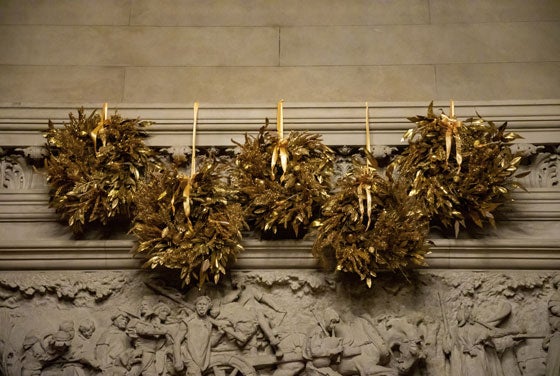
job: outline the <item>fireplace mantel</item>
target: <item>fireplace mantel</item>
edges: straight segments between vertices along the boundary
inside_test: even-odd
[[[532,173],[524,182],[529,192],[515,192],[513,203],[506,205],[500,213],[498,228],[483,234],[464,235],[458,239],[446,238],[434,233],[432,239],[435,244],[428,258],[429,268],[438,269],[560,269],[560,186],[557,171],[560,136],[560,100],[535,101],[455,102],[455,114],[462,119],[479,114],[486,119],[498,122],[508,121],[508,128],[524,137],[516,145],[530,157]],[[40,167],[44,131],[50,118],[59,127],[67,118],[68,114],[83,106],[88,113],[101,104],[0,104],[0,146],[3,152],[0,196],[0,270],[119,269],[138,269],[143,261],[132,257],[133,239],[122,233],[113,238],[75,240],[65,227],[57,222],[57,216],[48,206],[48,193]],[[284,105],[285,130],[305,130],[320,133],[327,144],[336,147],[360,147],[364,142],[364,103],[288,103]],[[272,126],[276,118],[276,105],[223,105],[202,103],[200,108],[197,141],[200,147],[232,147],[232,139],[242,142],[246,133],[254,134],[269,117]],[[154,147],[174,147],[191,145],[192,108],[186,105],[128,104],[109,104],[110,112],[116,109],[123,117],[136,117],[156,123],[149,128],[149,144]],[[233,267],[239,269],[316,269],[318,265],[309,252],[313,239],[298,241],[263,241],[249,236],[244,242],[245,249]],[[405,118],[426,113],[427,103],[369,103],[373,146],[381,152],[404,145],[402,134],[413,125]],[[15,166],[22,181],[9,180],[7,170],[13,171]],[[435,102],[434,109],[447,109],[449,102]]]

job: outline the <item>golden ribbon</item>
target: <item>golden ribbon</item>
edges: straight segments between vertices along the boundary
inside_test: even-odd
[[[371,191],[372,186],[369,184],[360,183],[357,189],[360,217],[362,221],[365,213],[364,210],[363,200],[366,200],[367,215],[368,221],[366,228],[367,231],[371,223],[372,204],[372,200]],[[368,153],[371,153],[370,132],[369,111],[369,107],[367,101],[365,104],[366,113],[365,117],[366,117],[365,123],[366,131],[366,149]],[[369,159],[366,155],[366,170],[369,174],[370,168],[369,163]]]
[[[370,122],[369,109],[368,102],[365,102],[366,115],[365,116],[366,136],[366,149],[370,154],[371,152],[370,133]],[[368,159],[366,159],[367,165],[369,165],[369,163]]]
[[[194,178],[196,169],[196,154],[196,129],[198,117],[199,103],[195,101],[193,109],[194,114],[193,117],[192,150],[191,169],[190,176],[180,175],[179,178],[182,184],[186,184],[183,190],[182,197],[183,195],[183,207],[186,217],[188,218],[191,210],[190,195],[192,187],[192,182]]]
[[[450,109],[450,115],[449,117],[444,114],[441,114],[441,122],[444,126],[446,130],[445,138],[446,140],[446,160],[447,162],[451,153],[452,144],[453,138],[455,141],[456,154],[456,158],[458,165],[458,169],[460,170],[462,162],[462,144],[459,132],[460,127],[462,126],[462,122],[455,118],[454,109],[454,102],[455,101],[451,100]]]
[[[102,142],[103,146],[106,146],[106,140],[107,142],[104,126],[110,122],[110,119],[108,119],[108,103],[104,103],[103,107],[103,111],[101,115],[101,118],[96,127],[91,131],[90,135],[93,141],[94,149],[97,155],[97,141],[98,135]]]
[[[271,168],[272,176],[274,176],[274,169],[276,165],[279,157],[284,175],[287,171],[288,167],[288,156],[289,156],[287,148],[288,144],[288,140],[284,139],[283,134],[283,100],[279,100],[277,107],[277,127],[278,141],[273,150],[271,162]]]
[[[368,229],[371,223],[372,201],[371,190],[372,186],[369,184],[360,183],[357,189],[359,208],[360,218],[363,222],[364,213],[364,209],[363,200],[366,199],[367,214],[368,222],[366,227],[366,231]]]

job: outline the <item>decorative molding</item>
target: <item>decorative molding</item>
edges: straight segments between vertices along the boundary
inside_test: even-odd
[[[143,261],[139,258],[133,258],[131,251],[134,245],[134,240],[23,240],[0,244],[0,270],[84,270],[139,269]],[[428,269],[525,269],[556,270],[560,269],[560,248],[558,239],[533,239],[511,238],[509,239],[435,239],[431,254],[427,256]],[[233,268],[238,270],[287,269],[314,269],[321,268],[310,252],[312,241],[260,241],[256,239],[246,239],[244,243],[245,251],[240,254]]]
[[[32,190],[0,190],[0,222],[55,222],[59,219],[54,210],[48,207],[48,193],[47,189],[34,189]],[[556,220],[560,220],[560,191],[556,189],[546,188],[532,188],[525,192],[518,192],[513,194],[513,202],[505,205],[501,211],[504,215],[500,216],[502,221],[526,221],[531,220],[535,221]]]
[[[498,122],[508,121],[510,129],[521,134],[525,143],[560,143],[560,100],[540,100],[536,101],[513,101],[455,102],[455,113],[460,118],[475,116],[477,112],[486,119]],[[332,145],[364,145],[364,103],[293,103],[287,102],[284,106],[285,130],[306,130],[321,133],[326,143]],[[222,105],[201,103],[196,142],[201,146],[231,146],[231,139],[241,141],[245,133],[255,133],[268,117],[273,124],[276,118],[276,105]],[[68,114],[83,106],[88,112],[96,108],[100,108],[101,104],[66,104],[62,105],[30,104],[0,104],[0,136],[2,146],[35,146],[45,144],[41,133],[46,129],[49,118],[58,126],[66,121]],[[150,104],[110,104],[111,112],[116,108],[123,117],[137,117],[157,123],[149,130],[152,136],[148,142],[153,146],[190,145],[193,109],[188,105]],[[386,103],[370,103],[373,144],[388,145],[401,145],[402,134],[412,125],[406,118],[425,113],[428,103],[408,102]],[[434,108],[448,108],[449,102],[434,102]]]
[[[48,194],[46,190],[32,190],[24,191],[0,191],[0,218],[0,222],[37,222],[56,221],[58,218],[54,210],[48,207]]]

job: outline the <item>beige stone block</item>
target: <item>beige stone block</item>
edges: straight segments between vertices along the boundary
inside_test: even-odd
[[[204,66],[227,65],[235,66],[268,65],[278,65],[278,28],[239,28],[235,27],[217,28],[161,27],[120,27],[98,26],[0,26],[0,46],[4,52],[0,56],[0,64],[75,65],[87,65],[186,66],[193,65]]]
[[[124,79],[124,69],[111,67],[56,67],[34,66],[0,66],[0,102],[10,103],[15,102],[41,102],[48,103],[61,102],[72,103],[121,102],[122,98]]]
[[[560,22],[528,23],[518,23],[433,25],[402,25],[367,27],[281,27],[281,65],[289,66],[300,65],[376,65],[504,62],[551,61],[560,59],[560,48],[558,44],[558,35],[560,35]]]
[[[130,0],[124,0],[34,0],[2,0],[0,3],[0,24],[55,25],[126,25],[129,23],[130,11]]]
[[[290,25],[364,25],[387,24],[408,24],[429,23],[428,0],[343,0],[221,0],[205,1],[187,0],[169,0],[165,1],[151,0],[134,0],[132,8],[131,24],[145,25],[192,26],[267,26]]]
[[[556,62],[548,63],[478,64],[461,64],[439,65],[436,68],[438,100],[452,98],[459,100],[498,100],[521,99],[555,99],[560,98],[560,63]]]
[[[434,70],[432,66],[413,65],[415,66],[340,67],[229,67],[210,68],[204,67],[180,68],[127,68],[124,102],[191,103],[195,100],[212,103],[274,103],[281,98],[287,101],[304,102],[387,101],[427,101],[433,98],[435,94]]]
[[[560,1],[556,0],[461,0],[448,1],[450,0],[430,0],[431,23],[470,23],[493,22],[526,21],[556,21],[560,20]]]

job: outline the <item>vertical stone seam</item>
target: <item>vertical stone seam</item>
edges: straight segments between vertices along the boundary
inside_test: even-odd
[[[132,15],[133,7],[133,0],[129,0],[128,2],[129,6],[129,11],[128,26],[131,26]]]
[[[432,25],[431,16],[431,8],[432,10],[431,4],[431,0],[427,0],[428,10],[428,24]]]
[[[125,96],[126,94],[127,77],[127,73],[128,67],[126,66],[124,67],[123,68],[123,74],[121,98],[121,102],[125,102],[126,100]]]
[[[438,98],[439,98],[439,90],[438,79],[437,64],[434,64],[433,66],[435,91],[435,99]]]
[[[278,62],[277,66],[280,67],[281,65],[281,26],[278,26]]]

